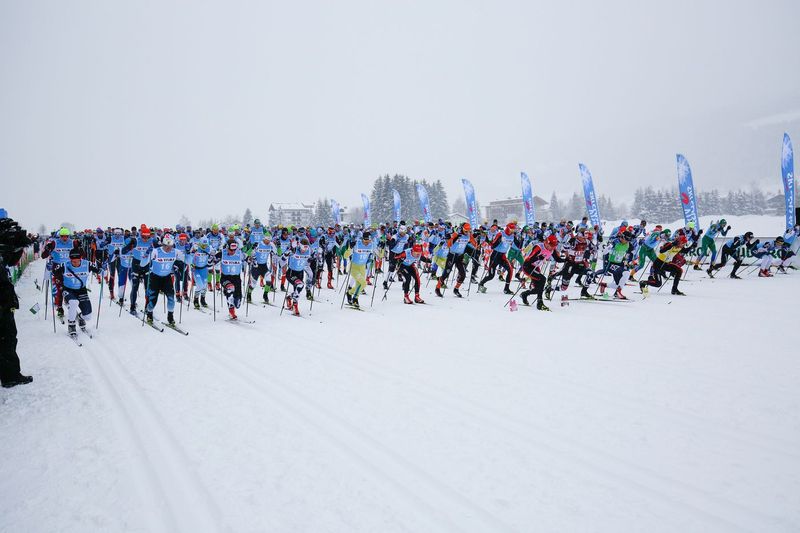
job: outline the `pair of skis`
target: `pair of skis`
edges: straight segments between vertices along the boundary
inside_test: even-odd
[[[78,347],[82,347],[83,345],[79,339],[76,330],[75,334],[67,333],[68,337],[74,342],[75,342]],[[79,327],[80,331],[90,339],[93,338],[92,334],[84,327]]]

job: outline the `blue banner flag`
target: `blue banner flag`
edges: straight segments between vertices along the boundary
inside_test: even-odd
[[[526,222],[527,225],[533,225],[535,221],[535,207],[534,203],[531,183],[529,177],[525,172],[521,172],[521,176],[522,198]]]
[[[782,176],[784,188],[787,229],[791,229],[796,225],[795,196],[794,168],[793,157],[793,149],[790,137],[785,133],[783,138],[782,155]]]
[[[370,218],[370,200],[366,195],[362,193],[361,197],[363,205],[363,224],[365,228],[369,227],[371,225]]]
[[[587,213],[591,222],[592,226],[600,226],[600,216],[598,204],[593,184],[592,174],[584,164],[580,163],[579,166],[579,170],[581,175],[584,195]]]
[[[401,220],[401,199],[400,195],[398,191],[392,188],[393,196],[394,219],[397,223]]]
[[[683,209],[685,222],[687,226],[692,222],[697,227],[699,222],[697,211],[697,205],[691,170],[687,160],[683,155],[677,153],[677,164],[680,200]]]
[[[341,219],[340,208],[339,204],[335,200],[331,200],[331,207],[333,220],[335,225],[341,224]]]
[[[462,184],[464,189],[467,211],[467,216],[472,227],[478,227],[478,215],[474,188],[469,180],[465,179],[462,179]]]
[[[425,187],[421,184],[417,184],[416,188],[419,200],[420,206],[425,223],[431,222],[432,218],[431,217],[430,207],[428,193]]]

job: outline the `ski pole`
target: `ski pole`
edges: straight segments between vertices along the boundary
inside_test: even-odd
[[[523,285],[523,280],[517,280],[519,284],[518,287],[509,300],[504,304],[504,308],[510,304],[510,303],[516,296],[521,289]]]
[[[250,284],[251,270],[252,268],[249,262],[246,266],[247,270],[245,275],[246,285],[245,291],[246,307],[246,318],[249,314],[249,303],[251,298],[250,295],[251,291],[250,290]]]
[[[45,309],[44,319],[46,320],[47,319],[48,309],[49,306],[47,304],[48,294],[50,291],[50,280],[48,279],[43,282],[45,300],[43,303],[43,305]]]
[[[370,307],[373,307],[374,299],[376,291],[376,288],[378,283],[377,274],[376,275],[373,284],[373,294],[372,292]],[[381,271],[381,275],[382,279],[384,277],[382,272]]]
[[[352,267],[352,262],[347,272],[347,274],[343,287],[344,287],[342,300],[341,302],[340,309],[343,309],[343,305],[347,294],[348,292],[347,286],[349,281],[350,275],[350,271]],[[356,284],[356,287],[358,287],[358,284]],[[355,292],[354,290],[354,294],[356,294]]]
[[[212,262],[212,274],[211,278],[212,292],[213,317],[213,321],[216,322],[216,304],[215,281],[215,266]]]
[[[118,317],[121,317],[122,310],[124,306],[124,298],[127,285],[129,276],[129,272],[125,272],[125,279],[123,284],[123,288],[122,297],[119,304],[120,308]]]
[[[145,290],[145,300],[144,311],[142,314],[142,322],[141,326],[143,327],[147,313],[147,307],[150,305],[148,300],[149,296],[148,291],[149,293],[149,279],[150,273],[149,269],[146,277]]]
[[[103,290],[103,286],[104,278],[102,275],[102,269],[101,271],[100,293],[99,295],[97,308],[97,312],[96,329],[100,328],[99,327],[99,321],[101,310],[101,306]]]
[[[53,323],[54,333],[56,333],[56,324],[55,313],[56,315],[55,306],[55,294],[51,292],[52,317]]]

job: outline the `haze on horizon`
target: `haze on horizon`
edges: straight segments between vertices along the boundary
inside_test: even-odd
[[[547,199],[554,190],[563,196],[579,190],[578,161],[591,168],[598,192],[629,202],[637,185],[672,186],[676,183],[675,152],[688,156],[698,190],[744,188],[755,182],[776,193],[780,186],[780,144],[784,130],[800,141],[799,3],[795,1],[735,2],[638,2],[628,1],[559,3],[450,1],[227,2],[0,1],[0,175],[5,186],[0,205],[30,229],[70,221],[81,227],[146,223],[173,225],[183,213],[193,220],[242,213],[246,207],[265,218],[269,202],[312,202],[324,196],[352,206],[378,175],[401,173],[416,179],[442,180],[451,201],[461,193],[460,177],[471,179],[480,202],[519,195],[519,171],[530,174],[535,193]]]

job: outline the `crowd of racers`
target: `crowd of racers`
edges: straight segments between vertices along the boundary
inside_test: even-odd
[[[62,318],[67,307],[70,332],[87,321],[92,309],[86,291],[89,276],[105,277],[110,297],[136,315],[140,288],[144,286],[144,317],[150,321],[160,293],[167,299],[168,323],[174,323],[174,306],[189,298],[196,309],[208,308],[207,293],[221,291],[231,319],[237,319],[236,310],[258,290],[266,303],[279,290],[284,308],[297,315],[302,294],[310,301],[314,299],[314,288],[334,289],[334,277],[346,276],[348,306],[360,308],[359,299],[378,275],[383,275],[383,291],[387,293],[398,280],[405,304],[424,303],[420,295],[423,275],[435,283],[435,296],[443,298],[450,285],[454,296],[460,298],[474,286],[479,294],[487,292],[487,284],[498,277],[506,295],[519,294],[523,304],[549,310],[544,301],[560,290],[563,306],[568,300],[568,289],[573,281],[580,289],[580,298],[626,300],[625,286],[631,284],[646,295],[650,287],[660,287],[671,277],[671,294],[683,295],[679,286],[690,265],[712,277],[732,261],[731,278],[738,278],[746,250],[757,261],[760,277],[769,277],[773,266],[779,271],[794,268],[800,225],[771,240],[761,242],[749,231],[726,240],[718,257],[715,238],[728,236],[731,228],[723,218],[703,230],[691,223],[673,232],[658,225],[650,229],[644,220],[634,224],[623,221],[604,235],[603,229],[584,218],[577,224],[569,221],[528,225],[488,223],[473,228],[469,223],[453,224],[444,221],[408,224],[399,221],[368,228],[357,225],[333,225],[326,227],[264,227],[257,218],[252,225],[160,228],[99,228],[78,233],[62,228],[45,241],[41,254],[48,262],[56,313]]]

